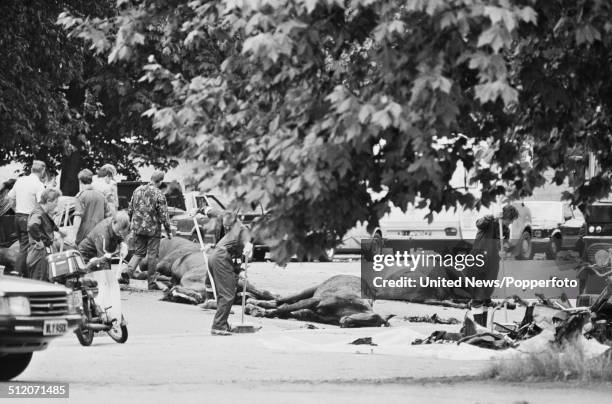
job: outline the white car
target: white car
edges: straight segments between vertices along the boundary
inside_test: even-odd
[[[478,210],[471,210],[460,207],[439,212],[433,214],[433,219],[430,223],[425,217],[429,212],[428,208],[417,208],[411,207],[404,213],[399,208],[394,208],[380,220],[380,226],[379,233],[384,240],[412,240],[414,245],[427,250],[442,251],[452,250],[459,251],[470,249],[477,232],[476,223],[478,219],[495,213],[493,208],[482,208]],[[529,259],[533,258],[531,214],[528,208],[521,202],[513,202],[519,213],[519,218],[513,222],[510,228],[509,242],[517,259]]]
[[[533,240],[535,252],[545,252],[548,259],[554,259],[558,251],[563,250],[579,250],[579,241],[582,235],[581,230],[584,225],[584,217],[580,211],[571,207],[568,203],[559,201],[526,201],[525,205],[529,208],[532,213],[533,219]]]

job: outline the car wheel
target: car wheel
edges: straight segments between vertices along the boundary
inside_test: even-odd
[[[256,262],[261,262],[265,261],[266,250],[254,250],[253,253],[253,261]]]
[[[549,245],[547,249],[546,254],[547,259],[552,260],[556,259],[557,254],[560,250],[561,244],[561,239],[557,237],[555,237],[550,240]]]
[[[301,253],[297,255],[297,261],[300,262],[311,262],[313,261],[311,257],[306,253]]]
[[[322,262],[329,262],[333,261],[333,258],[335,254],[335,250],[334,248],[330,248],[323,251],[325,252],[319,257],[319,261]]]
[[[533,258],[534,252],[532,246],[532,240],[531,235],[528,231],[524,231],[521,236],[518,247],[519,249],[518,256],[517,254],[516,259],[523,260],[529,260]]]
[[[26,352],[28,353],[8,354],[2,356],[0,354],[0,381],[7,381],[12,379],[18,376],[26,369],[30,362],[33,354],[32,352]]]

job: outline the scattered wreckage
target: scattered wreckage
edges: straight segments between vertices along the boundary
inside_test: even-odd
[[[564,296],[558,299],[550,299],[540,295],[536,295],[540,301],[529,303],[516,296],[497,303],[490,309],[486,328],[476,321],[471,312],[467,311],[462,327],[459,332],[435,331],[427,338],[414,340],[413,345],[439,343],[465,343],[489,349],[498,349],[517,348],[526,341],[538,336],[544,335],[544,331],[550,331],[546,335],[550,337],[548,342],[560,347],[575,340],[581,335],[588,339],[593,339],[603,345],[612,346],[612,280],[609,279],[606,287],[590,306],[584,306],[572,307],[568,299]],[[525,315],[521,321],[512,323],[497,322],[494,314],[503,309],[514,309],[517,305],[525,308]],[[578,303],[586,299],[578,298]]]
[[[539,302],[528,302],[516,297],[497,302],[490,310],[486,328],[475,321],[470,311],[466,315],[460,332],[437,331],[428,337],[415,343],[431,343],[452,342],[465,343],[493,349],[515,347],[522,342],[540,334],[545,329],[554,329],[557,343],[569,339],[578,332],[582,332],[586,338],[593,338],[604,344],[612,345],[612,286],[608,285],[598,297],[578,298],[578,307],[571,307],[567,298],[549,299],[539,295]],[[318,285],[289,296],[279,297],[265,290],[258,289],[251,281],[247,285],[247,315],[271,318],[288,318],[347,327],[369,327],[388,326],[390,316],[384,317],[373,311],[372,300],[364,298],[361,293],[362,281],[359,277],[350,275],[336,275]],[[162,239],[157,271],[167,277],[169,287],[165,291],[164,300],[191,304],[203,304],[206,300],[206,272],[204,260],[198,245],[183,239],[177,238],[170,240]],[[526,313],[520,322],[508,324],[494,319],[500,310],[512,309],[518,306],[524,307]],[[412,302],[464,309],[469,309],[469,305],[459,301],[414,298]],[[452,324],[456,322],[435,317],[406,317],[407,321]],[[242,279],[238,280],[237,304],[241,297]],[[214,308],[213,304],[207,304],[207,308]],[[592,305],[583,304],[592,301]]]

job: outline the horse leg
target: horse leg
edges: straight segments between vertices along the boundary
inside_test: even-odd
[[[247,289],[246,287],[247,292],[254,296],[259,300],[272,300],[276,297],[270,292],[266,290],[259,289],[251,282],[247,282]],[[244,285],[244,279],[239,277],[238,284],[238,290],[242,292]]]
[[[260,308],[265,309],[273,309],[278,307],[277,302],[274,300],[265,300],[251,299],[247,299],[246,304],[251,304]]]
[[[314,309],[319,303],[321,299],[315,298],[307,298],[291,304],[283,304],[275,309],[267,310],[268,317],[285,316],[289,315],[293,312],[304,309]]]

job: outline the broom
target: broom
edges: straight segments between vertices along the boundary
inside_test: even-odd
[[[240,325],[232,327],[232,332],[237,333],[254,333],[258,330],[256,327],[250,324],[246,324],[245,321],[246,293],[248,280],[247,276],[248,262],[248,258],[249,257],[245,256],[244,280],[243,282],[242,305],[241,321]]]

